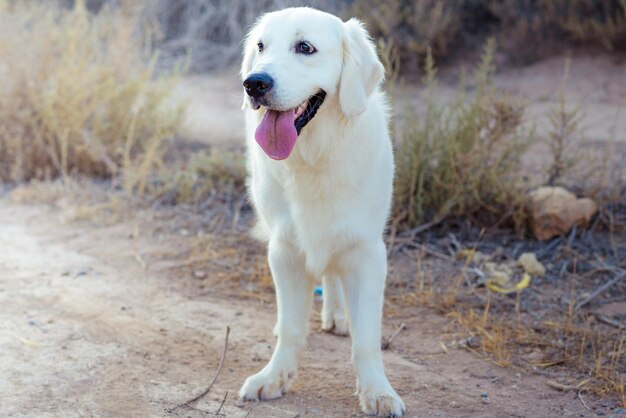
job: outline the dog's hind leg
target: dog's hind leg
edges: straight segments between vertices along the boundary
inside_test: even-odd
[[[404,412],[404,403],[391,386],[384,372],[381,348],[381,327],[386,271],[386,252],[384,244],[381,239],[380,243],[366,244],[357,247],[348,254],[343,261],[343,271],[342,278],[345,289],[349,311],[350,323],[350,332],[352,340],[352,358],[357,374],[357,388],[361,407],[364,413],[383,417],[400,417]]]
[[[349,327],[347,313],[346,309],[345,294],[341,280],[336,275],[324,275],[322,279],[323,295],[323,305],[321,314],[322,324],[322,330],[326,332],[331,332],[338,335],[348,335],[349,331]]]
[[[268,258],[276,290],[277,308],[277,321],[274,331],[277,337],[277,341],[271,360],[260,372],[247,378],[239,392],[239,396],[245,400],[265,400],[281,397],[289,388],[295,377],[297,369],[297,357],[306,340],[310,313],[312,305],[314,280],[306,271],[304,256],[287,240],[276,238],[271,238],[268,247]]]

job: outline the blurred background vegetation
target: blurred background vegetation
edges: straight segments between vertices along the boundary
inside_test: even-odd
[[[195,72],[226,67],[238,61],[240,42],[246,30],[261,13],[292,6],[311,6],[345,17],[357,16],[365,21],[373,37],[392,42],[398,50],[404,73],[419,71],[429,46],[437,62],[448,62],[465,58],[479,50],[487,38],[494,37],[507,61],[514,64],[528,63],[553,53],[565,45],[599,47],[611,51],[626,49],[626,0],[467,0],[449,1],[427,0],[251,0],[151,0],[140,4],[131,0],[86,0],[87,8],[94,13],[110,6],[127,10],[142,8],[143,23],[158,29],[157,44],[167,58],[177,58],[193,50],[191,67]],[[74,0],[58,0],[64,7],[72,7]]]

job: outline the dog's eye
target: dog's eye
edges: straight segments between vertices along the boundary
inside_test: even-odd
[[[317,51],[314,46],[310,44],[311,43],[305,41],[301,41],[296,44],[296,53],[300,53],[302,54],[309,55],[313,54]]]
[[[263,52],[264,48],[264,44],[262,42],[258,42],[257,44],[258,52]]]

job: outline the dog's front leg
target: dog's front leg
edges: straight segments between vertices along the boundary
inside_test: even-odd
[[[281,239],[271,239],[268,248],[268,259],[275,286],[277,302],[277,321],[274,331],[277,337],[276,347],[269,363],[258,373],[247,378],[239,393],[240,397],[245,400],[265,400],[277,398],[287,391],[296,374],[298,353],[304,345],[308,331],[309,316],[311,311],[314,281],[310,275],[306,273],[304,256],[290,243]]]
[[[349,312],[350,333],[352,338],[352,358],[357,374],[357,390],[363,412],[382,417],[400,417],[404,412],[404,403],[391,386],[384,372],[381,348],[381,327],[386,271],[386,253],[384,244],[381,240],[379,244],[361,246],[350,252],[344,261],[344,265],[342,277],[346,294]]]

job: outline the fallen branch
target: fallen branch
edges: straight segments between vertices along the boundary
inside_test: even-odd
[[[577,395],[578,395],[578,398],[581,402],[585,408],[586,409],[589,411],[591,411],[591,410],[586,403],[582,397],[580,390]]]
[[[584,385],[590,380],[586,379],[576,385],[567,385],[561,384],[553,380],[550,380],[546,381],[546,384],[551,387],[561,391],[580,391],[585,390]]]
[[[623,324],[604,315],[596,313],[594,313],[595,318],[599,321],[606,324],[617,328],[620,329],[626,328],[626,325]]]
[[[229,391],[226,391],[224,398],[223,398],[221,403],[218,409],[215,413],[216,416],[219,416],[220,412],[222,409],[229,393]]]
[[[626,271],[624,270],[612,279],[600,286],[589,295],[577,303],[575,307],[575,311],[577,311],[584,306],[590,302],[599,295],[601,294],[626,277]]]
[[[401,323],[401,324],[396,330],[388,339],[384,339],[381,345],[382,350],[387,350],[390,346],[394,339],[398,336],[401,331],[405,329],[405,323]]]
[[[223,352],[216,372],[212,380],[209,384],[207,388],[201,393],[193,398],[177,406],[175,409],[185,406],[189,406],[203,397],[208,394],[210,390],[216,381],[222,369],[226,355],[228,346],[228,340],[230,331],[230,327],[227,325]]]
[[[249,409],[246,414],[243,418],[248,418],[248,417],[252,411],[253,410],[260,404],[258,403],[256,404]]]

